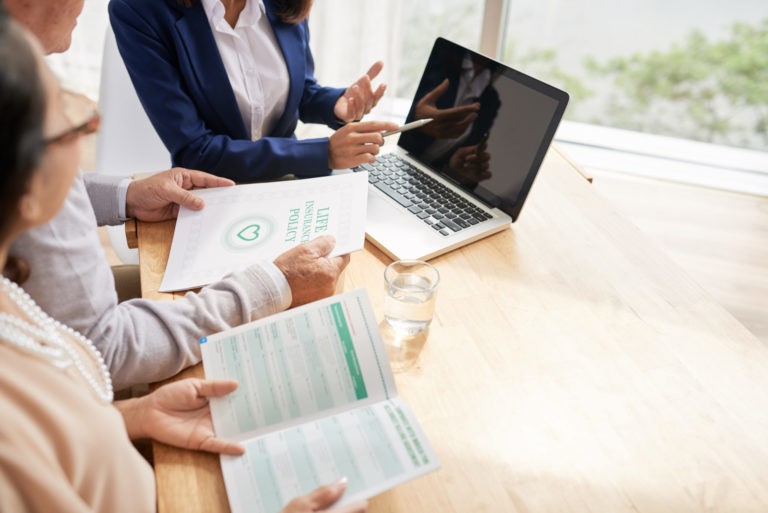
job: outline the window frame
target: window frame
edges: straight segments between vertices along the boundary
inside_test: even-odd
[[[555,141],[568,151],[583,167],[614,171],[660,179],[764,196],[768,196],[768,152],[733,147],[579,122],[563,121],[555,137]],[[508,12],[512,0],[484,0],[480,52],[498,60],[504,45],[504,37],[507,31]]]

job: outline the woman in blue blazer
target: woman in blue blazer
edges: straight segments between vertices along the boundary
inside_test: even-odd
[[[310,49],[307,16],[312,0],[263,0],[264,9],[285,63],[289,80],[285,107],[271,131],[252,141],[250,127],[246,127],[205,10],[199,0],[111,0],[109,7],[110,18],[119,49],[139,97],[153,125],[171,154],[174,165],[203,170],[240,181],[274,178],[289,173],[302,177],[327,175],[331,168],[346,168],[373,161],[383,140],[380,132],[396,128],[395,124],[382,122],[354,122],[370,111],[384,92],[384,85],[373,91],[371,81],[381,69],[381,63],[376,63],[367,74],[347,89],[321,87],[314,76],[314,64]],[[308,123],[322,123],[338,130],[329,138],[297,140],[294,133],[299,119]],[[241,11],[246,2],[239,2]]]

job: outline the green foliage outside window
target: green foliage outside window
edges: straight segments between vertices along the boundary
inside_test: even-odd
[[[604,63],[599,63],[592,59],[587,60],[586,67],[589,73],[598,79],[607,80],[612,87],[605,110],[591,121],[602,124],[723,144],[730,144],[768,150],[768,18],[754,25],[739,23],[733,24],[726,39],[712,41],[699,31],[692,31],[681,44],[674,45],[666,51],[657,51],[611,59]]]
[[[726,38],[712,39],[698,31],[692,31],[682,42],[664,50],[641,53],[609,59],[603,62],[590,58],[585,59],[583,74],[566,74],[558,69],[556,50],[537,50],[524,55],[516,55],[515,44],[509,44],[505,52],[506,61],[568,91],[573,98],[565,117],[573,120],[713,143],[768,150],[768,18],[754,24],[737,23],[731,26]]]
[[[714,143],[768,151],[768,18],[750,24],[734,23],[722,38],[709,36],[697,30],[692,31],[680,42],[666,48],[606,59],[588,58],[575,70],[565,71],[558,63],[557,49],[524,49],[520,41],[509,41],[502,52],[504,63],[567,90],[572,98],[566,114],[566,119]],[[476,26],[480,24],[480,13],[475,4],[462,0],[445,0],[441,2],[426,2],[422,10],[405,10],[406,39],[396,94],[408,98],[413,94],[434,38],[441,35],[471,47],[477,44]],[[426,26],[421,22],[431,20]]]

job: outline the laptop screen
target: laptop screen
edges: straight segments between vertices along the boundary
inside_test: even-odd
[[[567,93],[444,39],[437,38],[406,121],[433,118],[431,122],[422,127],[401,134],[398,145],[409,152],[411,156],[489,205],[500,209],[516,219],[553,137],[568,102]]]

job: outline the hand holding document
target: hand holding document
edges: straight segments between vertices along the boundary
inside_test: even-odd
[[[259,261],[271,261],[286,250],[322,235],[334,235],[337,244],[328,256],[343,255],[360,249],[364,246],[367,199],[367,172],[342,175],[310,179],[241,185],[217,189],[198,190],[194,192],[205,200],[206,207],[198,212],[182,208],[179,213],[166,271],[160,288],[161,292],[191,289],[215,282],[231,272],[243,269]]]
[[[372,308],[363,288],[293,309],[201,339],[201,351],[206,377],[210,379],[236,379],[240,386],[233,394],[210,401],[212,419],[217,437],[242,443],[247,450],[243,456],[221,456],[222,471],[232,513],[270,513],[279,511],[292,497],[306,494],[321,484],[348,478],[348,488],[337,506],[364,499],[439,468],[440,463],[414,414],[398,394]]]

